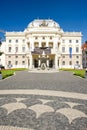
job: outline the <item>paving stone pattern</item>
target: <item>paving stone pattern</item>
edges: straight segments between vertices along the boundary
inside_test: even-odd
[[[4,97],[0,97],[0,125],[3,126],[8,126],[20,128],[27,128],[35,130],[87,130],[87,101],[83,102],[83,100],[76,100],[64,98],[55,98],[50,97],[48,98],[44,96],[39,97],[39,96],[30,95],[24,96],[15,95],[11,96],[10,95],[6,97],[6,95],[2,96]]]

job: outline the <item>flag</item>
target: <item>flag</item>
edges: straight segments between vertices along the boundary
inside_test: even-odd
[[[69,55],[71,59],[72,57],[72,47],[69,47]]]

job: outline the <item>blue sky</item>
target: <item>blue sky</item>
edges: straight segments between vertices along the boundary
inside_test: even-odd
[[[37,18],[42,19],[47,19],[49,18],[54,20],[59,23],[60,27],[63,28],[64,31],[71,31],[82,32],[83,35],[82,40],[83,38],[82,42],[85,42],[87,39],[87,0],[0,0],[0,29],[2,29],[6,31],[22,31],[26,28],[29,23],[30,22]],[[1,36],[3,40],[3,35],[4,34],[0,33],[0,38]]]

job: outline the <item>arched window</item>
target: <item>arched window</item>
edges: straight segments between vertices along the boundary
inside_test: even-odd
[[[8,45],[8,52],[11,52],[12,50],[12,46],[10,45]]]
[[[76,47],[76,53],[80,52],[79,51],[79,47]]]
[[[65,61],[62,61],[62,65],[65,65]]]

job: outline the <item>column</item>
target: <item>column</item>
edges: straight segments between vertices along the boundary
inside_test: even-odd
[[[34,49],[34,41],[32,37],[30,40],[30,51],[33,51]]]
[[[38,67],[40,67],[41,62],[39,58],[38,63]]]
[[[49,47],[49,42],[47,38],[46,43],[46,47]]]
[[[49,58],[48,60],[49,56],[47,54],[47,67],[49,67]]]
[[[39,43],[39,47],[41,47],[41,40]]]
[[[56,54],[55,56],[55,67],[57,70],[58,66],[58,58]]]

